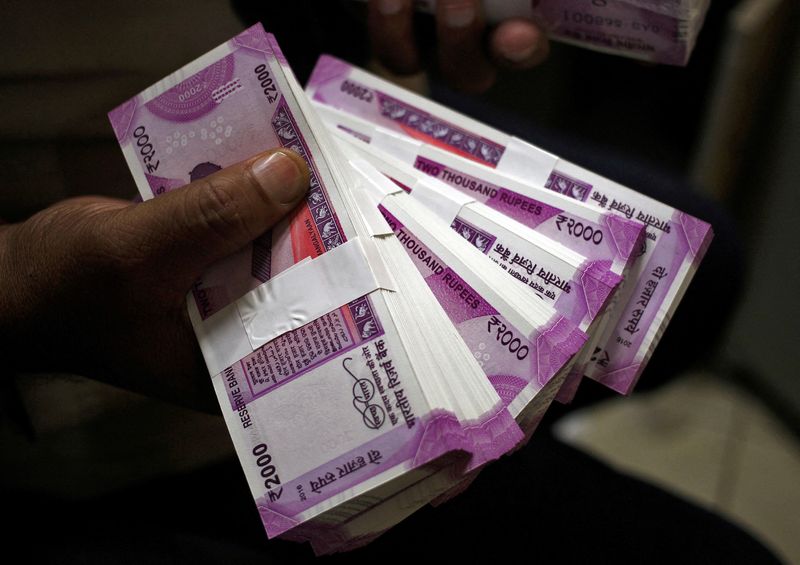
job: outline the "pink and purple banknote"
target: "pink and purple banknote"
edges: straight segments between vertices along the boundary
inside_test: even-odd
[[[471,178],[474,184],[453,183],[469,191],[471,186],[503,187],[503,177],[523,184],[540,193],[550,190],[569,197],[604,214],[612,214],[621,219],[640,223],[645,229],[642,247],[626,278],[613,318],[599,337],[585,374],[622,393],[628,393],[633,389],[714,236],[709,224],[479,122],[394,85],[333,57],[321,56],[307,86],[308,95],[318,104],[330,106],[401,138],[415,141],[420,148],[414,150],[414,165],[425,174],[435,170],[440,178],[445,168],[421,155],[427,147],[451,153],[481,166],[455,172]],[[574,249],[580,253],[584,246],[573,240]],[[396,144],[407,157],[410,152],[401,144]],[[480,168],[492,173],[481,179]],[[443,179],[457,179],[452,170]]]
[[[408,297],[385,268],[375,244],[358,229],[324,137],[311,127],[303,106],[302,92],[273,37],[256,25],[116,108],[108,115],[143,199],[156,198],[269,148],[288,147],[303,157],[311,170],[310,190],[304,202],[283,222],[234,255],[213,266],[197,281],[187,298],[190,313],[229,431],[269,536],[292,532],[336,507],[339,519],[363,510],[365,504],[346,504],[383,487],[386,497],[407,483],[420,480],[426,467],[455,454],[474,454],[480,464],[515,446],[523,435],[487,382],[485,389],[493,394],[461,410],[418,372],[425,365],[411,355],[418,343],[419,354],[434,350],[435,340],[423,336],[425,326],[400,328],[398,310]],[[465,428],[469,414],[486,414],[481,405],[495,411]]]

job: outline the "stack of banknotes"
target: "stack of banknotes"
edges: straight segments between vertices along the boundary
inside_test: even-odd
[[[711,0],[483,0],[481,4],[487,21],[491,23],[498,23],[510,18],[528,18],[534,20],[553,39],[593,50],[655,63],[683,66],[687,64],[703,24]],[[437,0],[414,0],[415,9],[422,12],[435,13]]]
[[[569,399],[584,376],[627,394],[635,385],[713,236],[709,225],[519,140],[406,91],[332,57],[322,56],[304,92],[272,36],[257,24],[111,111],[109,118],[143,199],[156,197],[272,147],[288,147],[303,157],[312,173],[305,201],[284,221],[202,275],[187,297],[188,310],[231,436],[268,536],[310,542],[317,553],[344,551],[363,545],[428,503],[441,503],[463,491],[486,464],[525,445],[553,398]]]

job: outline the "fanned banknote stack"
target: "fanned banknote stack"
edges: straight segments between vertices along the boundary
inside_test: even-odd
[[[711,225],[541,149],[389,83],[333,57],[323,55],[317,63],[306,90],[329,126],[351,135],[354,140],[412,166],[418,173],[438,180],[562,244],[626,279],[615,297],[599,332],[592,332],[591,341],[595,346],[585,353],[579,368],[587,375],[626,395],[633,389],[714,236]]]
[[[304,93],[274,39],[257,24],[111,111],[111,123],[144,200],[156,197],[272,147],[292,148],[308,163],[312,178],[306,199],[290,217],[234,255],[212,267],[194,285],[187,298],[189,312],[231,437],[268,536],[310,542],[317,553],[344,551],[363,545],[428,503],[442,503],[466,489],[486,464],[525,445],[553,398],[568,399],[585,375],[626,393],[634,386],[712,237],[710,226],[518,140],[400,89],[332,57],[322,56]]]

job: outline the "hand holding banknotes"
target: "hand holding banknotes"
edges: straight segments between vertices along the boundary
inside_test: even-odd
[[[309,187],[307,164],[292,151],[268,151],[150,201],[139,204],[103,197],[85,197],[66,200],[43,210],[21,224],[4,226],[0,234],[0,338],[12,364],[27,372],[38,370],[69,371],[104,380],[136,391],[212,411],[219,410],[186,311],[186,296],[196,278],[215,262],[240,249],[268,229],[296,206]]]
[[[484,50],[484,36],[485,23],[480,0],[439,0],[435,11],[439,68],[449,83],[461,90],[472,92],[483,92],[494,83],[498,66],[515,69],[526,69],[538,65],[548,57],[549,49],[547,37],[533,21],[525,18],[512,18],[503,21],[492,30],[488,40],[489,54]],[[419,69],[420,59],[414,37],[412,21],[414,6],[413,0],[369,0],[368,26],[374,54],[394,72],[409,73]]]

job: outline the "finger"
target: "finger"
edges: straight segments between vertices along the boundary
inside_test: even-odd
[[[438,0],[436,17],[439,64],[442,73],[448,82],[456,88],[469,92],[483,92],[493,84],[496,76],[496,70],[483,51],[482,40],[484,21],[478,0]]]
[[[543,31],[531,20],[519,18],[506,20],[495,29],[490,40],[490,47],[493,57],[501,64],[512,69],[525,69],[533,67],[543,62],[549,56],[549,42]]]
[[[419,66],[418,52],[413,31],[413,11],[412,0],[369,0],[368,7],[368,27],[372,48],[375,55],[389,70],[401,74],[409,74],[417,71]]]
[[[172,273],[196,277],[210,265],[240,249],[270,228],[298,204],[308,189],[309,173],[306,164],[297,154],[284,149],[266,152],[152,200],[126,208],[115,222],[115,233],[122,234],[121,245],[125,246],[128,258],[134,261],[139,260],[151,266],[160,266]]]

